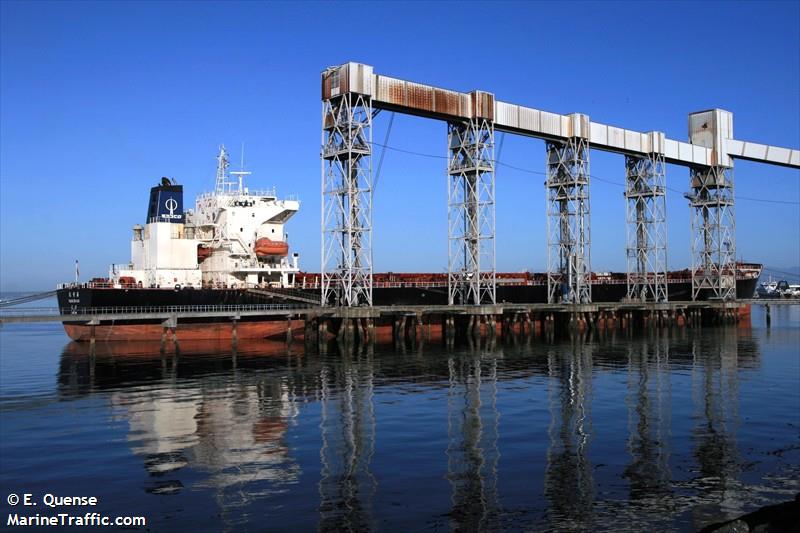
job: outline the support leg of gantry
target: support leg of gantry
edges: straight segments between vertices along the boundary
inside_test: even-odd
[[[371,158],[373,113],[371,96],[354,92],[344,91],[334,95],[332,90],[323,101],[322,120],[322,226],[323,252],[321,281],[322,305],[356,306],[372,304],[372,171]],[[340,79],[337,73],[325,71],[323,77],[330,76],[330,81]]]
[[[177,352],[179,348],[177,336],[177,317],[173,315],[166,319],[162,323],[161,349],[161,353],[165,353],[166,349],[166,345],[170,338],[173,342],[175,351]]]
[[[447,330],[447,334],[445,340],[446,344],[449,348],[454,346],[456,329],[455,326],[455,319],[453,315],[447,315],[446,320]]]
[[[362,318],[354,318],[354,331],[355,339],[359,342],[363,344],[364,340],[364,332],[362,324]]]
[[[648,302],[660,302],[667,301],[667,280],[666,275],[667,253],[666,203],[665,170],[666,166],[663,153],[664,134],[659,132],[649,132],[652,153],[644,156],[625,156],[626,178],[627,266],[627,299]]]
[[[95,318],[88,323],[90,327],[90,336],[89,351],[90,357],[94,357],[96,350],[96,326],[100,323]]]
[[[696,300],[703,292],[706,297],[727,300],[736,299],[735,271],[736,267],[735,250],[735,226],[733,180],[732,169],[723,167],[691,168],[691,179],[692,193],[688,195],[692,214],[692,299]]]
[[[162,327],[161,341],[160,346],[160,351],[162,354],[166,352],[167,335],[168,331],[168,327],[164,324]]]
[[[416,316],[412,314],[412,316],[407,317],[407,321],[406,332],[408,340],[412,348],[416,347],[417,339],[416,335],[417,331]]]
[[[343,343],[346,333],[346,319],[340,318],[342,319],[338,319],[338,327],[336,331],[336,338],[339,343]]]
[[[329,332],[328,320],[330,319],[321,317],[318,320],[318,330],[317,347],[320,354],[323,354],[327,352],[328,342],[328,330]]]
[[[400,318],[400,339],[402,343],[406,342],[408,335],[408,319],[405,315]]]
[[[496,300],[495,247],[495,193],[494,170],[494,125],[490,118],[489,107],[494,95],[477,91],[473,94],[474,118],[464,121],[448,123],[448,304],[494,304]]]
[[[588,130],[589,118],[584,115],[575,114],[570,116],[574,136],[565,141],[547,141],[547,178],[545,183],[547,191],[548,303],[591,303],[590,266],[589,153]]]
[[[304,341],[307,343],[311,342],[315,332],[316,328],[315,329],[314,319],[310,316],[305,316],[304,323]]]
[[[712,158],[711,165],[690,167],[690,193],[685,195],[690,203],[692,236],[692,300],[713,299],[726,301],[736,299],[736,262],[733,160],[726,149],[726,139],[733,139],[733,113],[720,109],[712,109],[689,114],[688,129],[690,143],[711,149]],[[713,315],[710,310],[701,311],[701,319],[710,319]]]

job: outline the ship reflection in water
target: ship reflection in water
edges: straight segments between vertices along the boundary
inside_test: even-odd
[[[700,331],[666,330],[639,337],[620,334],[548,344],[540,339],[522,339],[502,345],[487,341],[446,350],[435,343],[306,354],[302,346],[260,342],[230,347],[181,345],[181,354],[158,355],[158,346],[134,343],[99,345],[91,356],[86,346],[73,343],[64,348],[59,375],[59,395],[65,400],[97,395],[108,400],[113,416],[128,423],[127,444],[146,472],[143,491],[176,499],[190,492],[208,492],[218,508],[207,511],[211,525],[260,524],[269,529],[369,530],[429,527],[438,530],[544,529],[570,531],[612,527],[616,529],[693,529],[750,511],[766,503],[788,499],[798,490],[797,450],[777,454],[775,450],[796,440],[797,419],[776,432],[772,443],[759,438],[758,430],[739,433],[746,424],[770,424],[743,419],[741,408],[769,416],[769,407],[758,406],[762,367],[758,336],[743,328],[710,328]],[[151,516],[156,528],[173,524]]]

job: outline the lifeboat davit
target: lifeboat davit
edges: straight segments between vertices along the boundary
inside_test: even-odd
[[[257,240],[255,244],[255,252],[257,257],[278,256],[284,257],[288,255],[288,243],[281,241],[274,241],[265,237]]]

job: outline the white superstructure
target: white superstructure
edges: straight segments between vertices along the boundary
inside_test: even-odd
[[[127,265],[112,265],[110,277],[114,285],[135,285],[139,287],[199,287],[202,283],[202,273],[198,267],[197,254],[198,241],[193,238],[191,225],[186,224],[154,221],[148,223],[143,227],[137,224],[133,229],[134,235],[131,244],[131,263]]]
[[[242,181],[249,172],[228,172],[229,161],[225,147],[221,146],[219,151],[215,191],[198,196],[194,211],[182,212],[182,187],[164,178],[161,186],[152,189],[147,224],[134,226],[131,247],[131,264],[111,266],[110,281],[116,286],[173,288],[178,287],[238,288],[258,286],[263,287],[293,287],[298,268],[298,254],[289,255],[285,223],[300,209],[297,199],[279,200],[274,191],[250,191]]]

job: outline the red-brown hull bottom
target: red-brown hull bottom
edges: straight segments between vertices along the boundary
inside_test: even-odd
[[[89,341],[93,338],[98,341],[161,341],[165,332],[164,328],[161,324],[90,325],[63,324],[68,337],[76,341]],[[167,339],[172,340],[173,336],[182,341],[230,341],[234,336],[233,324],[219,323],[193,324],[180,324],[176,330],[167,330]],[[264,321],[262,322],[241,322],[236,325],[236,338],[240,340],[245,339],[284,339],[287,332],[287,321]],[[443,334],[440,320],[418,325],[418,335],[438,338]],[[375,342],[392,342],[392,324],[377,324],[374,328]],[[305,321],[301,319],[291,320],[292,336],[296,339],[303,338]],[[738,308],[739,324],[748,324],[751,312],[750,304]],[[521,321],[511,324],[511,330],[516,333],[522,333],[525,327]],[[602,328],[615,327],[614,321],[600,319],[598,325]],[[541,322],[534,321],[526,328],[531,328],[537,334],[541,333]],[[479,326],[481,335],[488,335],[488,326],[484,323]],[[680,327],[686,324],[683,316],[677,316],[676,322]],[[499,320],[496,324],[496,334],[502,334],[502,327]],[[582,330],[585,324],[578,324]]]
[[[68,336],[74,341],[91,341],[93,334],[96,341],[127,341],[134,340],[145,341],[160,340],[164,332],[164,326],[156,324],[100,325],[96,326],[69,324],[64,324],[64,328]],[[179,324],[175,331],[168,330],[167,335],[171,339],[174,332],[179,340],[231,340],[233,336],[233,325],[221,323],[209,323],[205,324]],[[263,322],[241,322],[236,325],[236,339],[266,339],[287,334],[287,321],[265,321]],[[292,320],[293,337],[303,337],[304,320]]]

